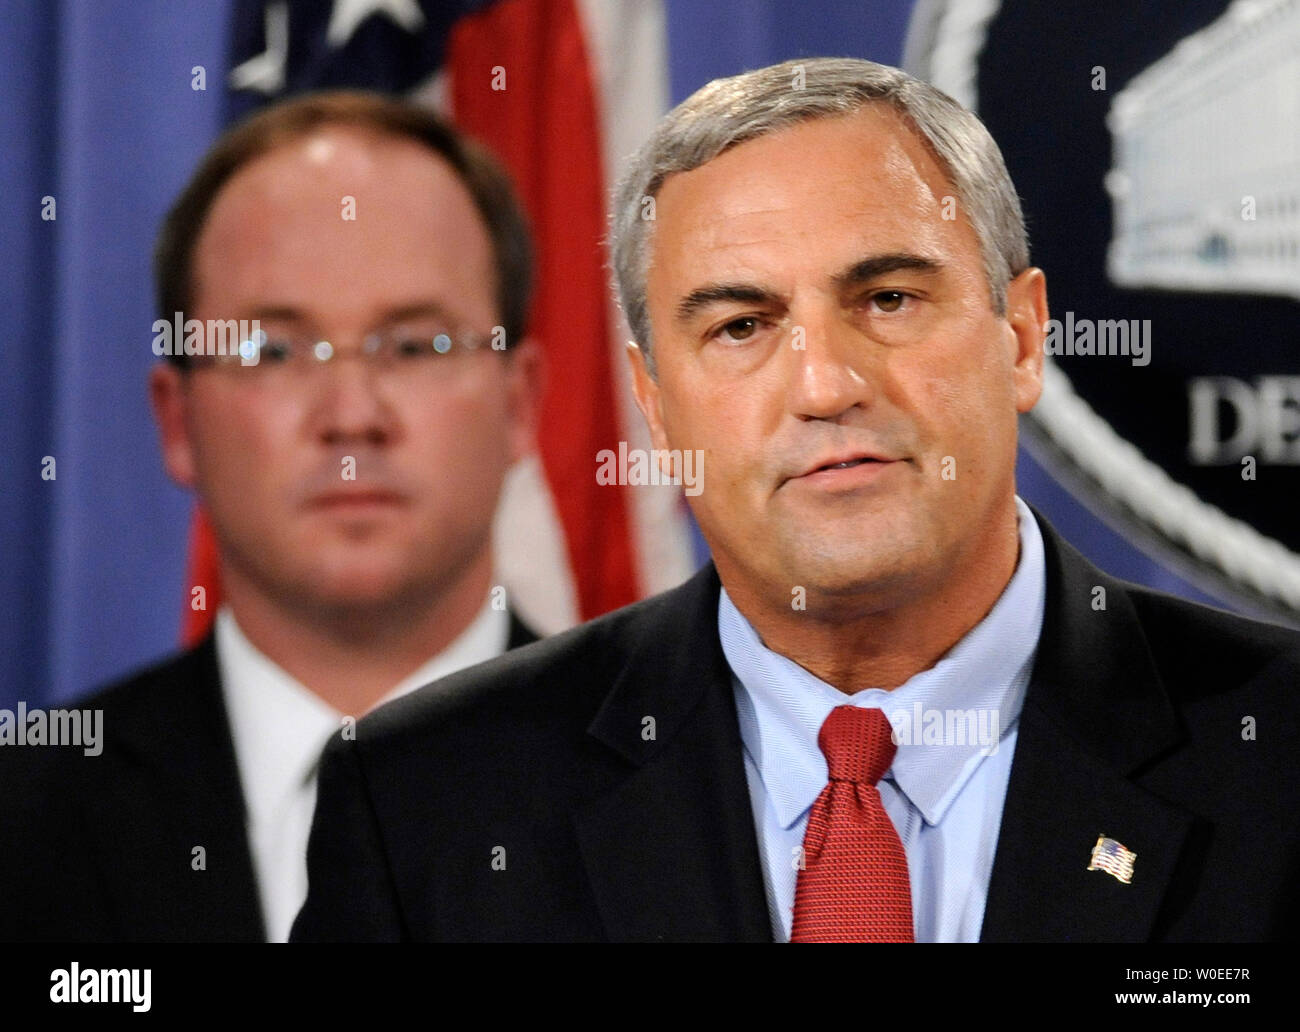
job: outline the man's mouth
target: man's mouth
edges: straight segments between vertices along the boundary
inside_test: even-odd
[[[817,460],[797,476],[807,476],[823,472],[849,469],[868,464],[886,464],[895,461],[870,452],[856,451],[844,451],[837,454],[826,455]]]
[[[402,496],[393,492],[378,490],[361,490],[359,491],[338,491],[323,493],[312,498],[308,504],[308,508],[329,510],[338,509],[364,508],[390,506],[401,504],[403,500]]]
[[[837,469],[845,469],[870,462],[878,462],[882,460],[870,458],[858,458],[822,466],[818,470]]]
[[[852,489],[873,483],[878,475],[883,475],[889,468],[898,464],[900,460],[863,452],[842,452],[837,455],[825,456],[811,464],[801,472],[793,475],[790,480],[837,490]]]

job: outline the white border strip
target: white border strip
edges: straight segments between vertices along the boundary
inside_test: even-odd
[[[1252,526],[1201,500],[1194,492],[1172,479],[1161,467],[1149,461],[1134,445],[1120,437],[1074,390],[1067,376],[1049,359],[1045,361],[1043,393],[1031,415],[1040,428],[1111,496],[1118,499],[1156,530],[1186,546],[1194,554],[1226,571],[1230,576],[1258,592],[1300,610],[1300,558],[1281,543],[1256,531]]]

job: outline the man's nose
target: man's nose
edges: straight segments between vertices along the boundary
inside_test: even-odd
[[[377,369],[360,353],[337,354],[320,368],[313,369],[309,375],[313,381],[309,387],[314,401],[312,415],[315,431],[323,442],[330,444],[359,441],[369,444],[383,444],[390,440],[396,429],[396,416]]]
[[[786,346],[792,350],[789,359],[789,402],[792,413],[800,419],[834,419],[855,407],[868,407],[875,397],[876,389],[871,368],[874,362],[870,352],[871,342],[849,322],[843,313],[829,306],[792,314],[793,325]]]

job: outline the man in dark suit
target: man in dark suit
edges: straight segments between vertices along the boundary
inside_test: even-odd
[[[1017,418],[1040,394],[1047,304],[1043,272],[1030,266],[1020,207],[996,146],[976,118],[935,89],[879,64],[840,59],[793,62],[710,84],[669,114],[630,165],[615,203],[613,249],[621,299],[636,341],[631,354],[637,396],[662,462],[676,466],[691,452],[704,489],[690,500],[714,560],[685,586],[443,681],[380,710],[326,749],[309,852],[310,894],[294,926],[294,940],[410,939],[1032,941],[1262,940],[1286,935],[1298,909],[1300,779],[1287,752],[1300,724],[1290,690],[1300,672],[1300,636],[1113,580],[1083,559],[1014,494]]]
[[[168,474],[202,499],[218,544],[223,599],[212,632],[198,647],[80,703],[104,712],[101,754],[55,749],[1,749],[0,939],[284,941],[306,891],[305,853],[320,749],[376,704],[534,639],[495,584],[490,530],[508,468],[532,448],[539,385],[538,354],[523,332],[532,272],[527,228],[505,173],[490,156],[424,109],[375,95],[342,93],[311,96],[272,107],[222,136],[201,164],[164,223],[156,256],[160,314],[151,389]],[[241,327],[233,340],[212,335],[228,324]]]

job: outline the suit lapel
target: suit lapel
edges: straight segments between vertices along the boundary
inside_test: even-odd
[[[680,588],[646,604],[625,667],[588,732],[628,762],[628,774],[577,816],[577,834],[589,878],[608,936],[617,941],[682,940],[769,941],[771,934],[729,670],[716,632],[717,578],[711,564]]]
[[[92,836],[102,857],[101,871],[116,912],[115,919],[129,938],[155,940],[265,940],[265,935],[245,825],[243,796],[221,690],[212,636],[200,646],[157,674],[154,682],[123,711],[105,713],[106,754],[116,767],[92,786],[87,809]],[[205,869],[194,870],[194,848],[202,846]]]
[[[1151,795],[1132,780],[1144,765],[1177,745],[1182,734],[1124,585],[1091,566],[1040,518],[1047,569],[1047,595],[1043,627],[1032,679],[1024,702],[980,938],[984,941],[1144,941],[1152,936],[1158,913],[1193,823],[1191,816]],[[1114,839],[1136,855],[1131,885],[1103,871],[1087,869],[1098,836]],[[1102,598],[1095,589],[1104,589],[1105,609],[1093,608]]]

